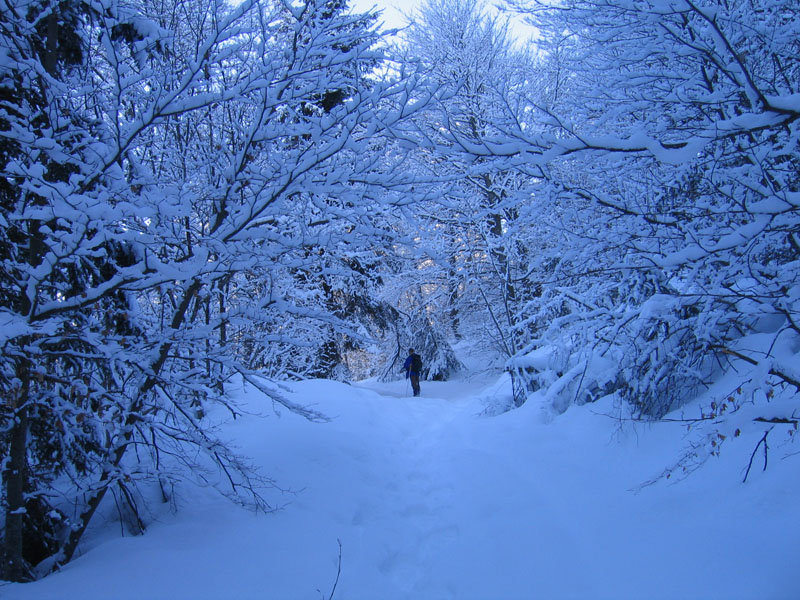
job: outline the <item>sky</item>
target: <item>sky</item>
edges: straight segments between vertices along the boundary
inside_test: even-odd
[[[404,14],[411,12],[422,3],[422,0],[351,0],[350,4],[355,12],[365,12],[375,7],[383,11],[382,19],[386,28],[398,28],[402,27],[407,23]]]
[[[407,23],[406,15],[413,13],[417,8],[423,4],[425,0],[350,0],[350,5],[354,12],[365,12],[375,7],[379,10],[383,11],[382,16],[382,20],[386,29],[399,28],[404,27]],[[522,23],[520,19],[512,19],[512,31],[516,33],[518,38],[523,39],[529,38],[533,34],[533,29]]]

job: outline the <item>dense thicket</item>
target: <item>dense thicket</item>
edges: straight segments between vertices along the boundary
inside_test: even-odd
[[[376,251],[394,236],[389,215],[392,194],[375,195],[382,173],[391,172],[391,161],[367,150],[410,111],[408,84],[365,79],[382,57],[372,49],[377,38],[367,17],[346,15],[342,1],[314,0],[299,4],[248,1],[234,6],[203,2],[36,2],[8,0],[2,12],[0,144],[2,208],[0,220],[2,356],[0,380],[4,400],[0,417],[4,520],[3,577],[14,580],[28,579],[70,559],[95,511],[110,491],[134,532],[143,529],[141,481],[156,482],[166,500],[181,468],[240,500],[265,506],[256,477],[244,462],[217,439],[203,416],[220,401],[236,414],[225,395],[225,385],[235,374],[268,391],[274,399],[314,419],[255,377],[267,365],[275,372],[328,373],[331,331],[363,338],[351,316],[361,311],[368,320],[377,314],[359,294],[368,292]]]
[[[480,27],[456,25],[459,2],[430,2],[417,26],[427,30],[411,47],[429,49],[428,77],[449,79],[453,94],[426,114],[428,130],[420,126],[429,168],[450,175],[446,191],[458,216],[438,210],[431,238],[468,222],[468,231],[452,238],[461,243],[473,236],[466,259],[452,271],[469,275],[458,289],[475,286],[470,301],[482,300],[512,368],[529,392],[544,388],[555,410],[614,392],[641,416],[660,416],[696,395],[737,360],[759,365],[765,375],[748,382],[764,396],[772,386],[798,383],[790,366],[775,359],[797,344],[797,120],[798,112],[797,9],[792,2],[732,4],[724,2],[579,2],[511,4],[537,27],[539,38],[535,72],[519,80],[505,67]],[[482,263],[490,266],[498,286],[492,290],[474,268]],[[485,223],[464,216],[464,210],[480,206]],[[444,36],[442,23],[460,32]]]
[[[798,101],[798,7],[792,2],[563,2],[556,8],[523,6],[540,30],[552,54],[545,59],[560,76],[551,85],[563,88],[555,105],[545,97],[532,103],[557,141],[516,129],[504,139],[536,154],[545,148],[550,180],[538,197],[550,206],[535,211],[551,230],[568,232],[568,252],[552,253],[553,271],[545,295],[526,309],[537,320],[557,305],[566,315],[549,321],[547,336],[569,341],[565,370],[576,379],[597,356],[612,359],[606,382],[640,413],[657,417],[686,401],[731,366],[731,356],[760,366],[762,373],[753,380],[744,396],[769,394],[771,386],[799,383],[790,366],[777,359],[798,344],[798,288]]]
[[[466,338],[477,342],[487,357],[487,366],[494,361],[497,367],[517,353],[527,340],[527,332],[516,326],[531,288],[519,284],[524,275],[530,238],[524,234],[528,224],[519,220],[519,206],[530,198],[528,175],[503,166],[483,155],[481,141],[501,134],[504,119],[528,116],[517,102],[536,76],[532,56],[516,47],[507,22],[496,15],[491,15],[483,4],[449,0],[431,0],[418,10],[398,51],[404,63],[428,84],[440,90],[440,101],[419,113],[405,133],[417,146],[411,157],[411,167],[422,181],[428,179],[428,195],[417,203],[415,226],[426,257],[405,283],[418,293],[406,297],[409,302],[426,308],[430,330],[442,331],[443,337]]]
[[[739,413],[737,424],[797,427],[796,400],[767,407],[774,397],[796,399],[800,378],[792,364],[798,348],[798,114],[800,13],[793,2],[656,2],[627,0],[506,3],[536,27],[538,53],[527,58],[501,42],[503,29],[478,6],[453,0],[433,0],[425,5],[409,33],[408,55],[416,57],[420,76],[448,87],[450,93],[416,120],[417,168],[436,177],[437,189],[420,216],[430,258],[420,271],[447,324],[460,332],[471,319],[470,336],[493,341],[507,359],[518,404],[533,394],[556,414],[575,404],[614,394],[633,418],[658,418],[690,401],[727,373],[730,384],[697,420],[725,424],[721,414]],[[740,427],[722,425],[710,437],[709,452]]]

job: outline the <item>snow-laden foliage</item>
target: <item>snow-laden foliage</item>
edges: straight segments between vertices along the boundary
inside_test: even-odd
[[[441,101],[419,114],[406,135],[419,146],[413,156],[419,179],[428,179],[429,196],[416,207],[418,239],[427,259],[420,263],[414,275],[422,282],[420,298],[427,300],[429,316],[443,333],[451,329],[454,336],[482,339],[488,357],[499,353],[508,358],[515,355],[523,340],[514,326],[527,291],[516,285],[526,250],[517,230],[526,226],[517,220],[519,203],[526,199],[527,175],[501,167],[477,153],[469,152],[468,146],[479,145],[484,138],[500,135],[498,124],[515,109],[507,104],[514,91],[526,86],[531,73],[530,56],[514,47],[507,23],[497,16],[491,17],[484,4],[450,0],[431,0],[420,7],[399,51],[407,63],[414,66],[420,78],[446,90]]]
[[[20,580],[68,561],[108,490],[118,495],[140,530],[137,482],[154,480],[166,494],[180,466],[202,478],[216,464],[232,497],[266,506],[247,464],[219,441],[203,418],[214,402],[228,405],[224,384],[236,374],[267,390],[254,371],[283,357],[277,371],[294,372],[311,355],[319,364],[306,372],[327,373],[330,357],[319,351],[336,332],[359,336],[347,311],[369,311],[369,301],[354,309],[349,304],[369,287],[374,253],[364,249],[384,246],[394,233],[385,224],[393,196],[374,193],[392,165],[365,150],[408,114],[409,83],[366,79],[380,59],[370,18],[346,15],[342,1],[309,0],[303,3],[246,1],[235,6],[179,0],[167,6],[148,2],[75,2],[55,4],[10,1],[2,11],[0,53],[0,166],[2,177],[0,330],[2,337],[0,440],[3,458],[4,577]],[[272,392],[274,400],[313,419],[318,417]],[[285,348],[314,348],[292,356]]]
[[[530,280],[542,284],[542,294],[527,303],[524,323],[536,336],[511,365],[527,372],[533,386],[546,383],[530,364],[543,347],[553,346],[552,356],[566,357],[548,367],[566,396],[579,401],[615,390],[641,414],[662,415],[694,395],[722,371],[730,369],[732,356],[767,366],[768,378],[750,382],[754,387],[798,384],[786,365],[778,364],[769,348],[747,351],[746,335],[759,332],[797,343],[798,241],[797,119],[798,115],[798,11],[793,2],[616,2],[515,3],[541,31],[548,84],[539,93],[529,92],[529,106],[536,114],[534,128],[505,121],[499,134],[484,138],[480,147],[453,130],[453,136],[468,152],[503,158],[497,165],[517,167],[541,182],[525,212],[549,250],[531,261]]]

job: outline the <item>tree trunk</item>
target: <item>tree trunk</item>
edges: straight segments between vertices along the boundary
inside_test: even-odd
[[[6,490],[7,506],[5,518],[5,532],[3,548],[2,576],[5,580],[18,582],[27,580],[28,576],[23,555],[23,535],[25,507],[24,493],[27,473],[28,400],[30,385],[29,363],[25,358],[17,363],[17,376],[23,384],[17,396],[9,399],[15,413],[15,417],[11,432],[8,463],[3,474]]]
[[[121,463],[133,434],[136,415],[141,408],[142,400],[158,382],[158,375],[166,362],[173,342],[167,341],[161,344],[158,356],[153,363],[150,370],[152,375],[146,378],[139,391],[125,423],[125,432],[117,446],[109,451],[108,467],[104,470],[88,500],[84,511],[81,515],[76,526],[71,532],[63,547],[55,568],[62,566],[70,561],[95,512],[100,505],[113,481],[114,474]],[[171,329],[176,330],[182,325],[191,304],[201,287],[201,283],[197,280],[192,280],[185,291],[180,304],[176,308],[171,321]]]

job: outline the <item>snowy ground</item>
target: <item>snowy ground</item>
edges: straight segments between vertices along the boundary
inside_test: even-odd
[[[284,411],[280,419],[263,407],[269,416],[240,418],[227,426],[230,437],[270,476],[297,494],[271,493],[269,497],[284,508],[270,515],[248,513],[207,489],[184,486],[178,514],[165,510],[142,537],[95,538],[80,557],[61,572],[34,584],[0,586],[3,600],[78,599],[328,599],[335,583],[341,540],[341,573],[334,599],[691,598],[800,598],[797,580],[800,482],[796,462],[775,460],[766,472],[755,471],[744,485],[741,472],[758,440],[744,436],[687,481],[640,487],[674,460],[681,449],[684,427],[666,424],[620,428],[608,403],[573,408],[547,424],[535,402],[497,417],[478,416],[486,398],[504,394],[506,389],[487,379],[447,383],[423,382],[423,397],[406,398],[406,383],[349,385],[316,380],[293,385],[296,401],[313,406],[334,418],[328,423],[311,423]],[[251,387],[240,393],[252,409],[264,402]]]

